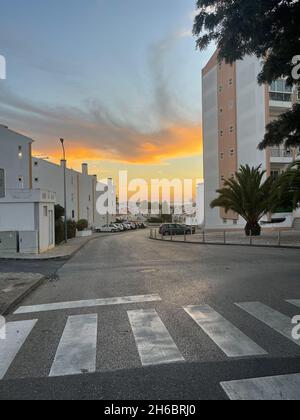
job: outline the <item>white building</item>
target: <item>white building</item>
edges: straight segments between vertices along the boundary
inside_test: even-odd
[[[47,251],[55,246],[54,229],[54,205],[56,200],[55,193],[38,189],[32,190],[32,158],[31,153],[32,139],[12,131],[5,126],[0,125],[0,236],[1,240],[0,249],[2,253],[8,250],[15,252],[19,251],[25,253],[37,253]],[[14,238],[13,243],[10,238]]]
[[[66,168],[66,174],[67,218],[76,221],[83,219],[87,220],[90,227],[100,227],[108,223],[109,224],[116,220],[116,215],[113,209],[116,209],[116,188],[111,178],[106,184],[97,181],[97,176],[88,174],[88,164],[82,163],[82,173],[71,169]],[[58,204],[64,207],[64,162],[62,161],[60,165],[41,159],[33,158],[32,166],[33,180],[34,188],[51,189],[56,192],[57,205]],[[108,199],[109,213],[101,214],[97,213],[97,201],[103,193],[107,193]]]
[[[64,162],[58,165],[42,159],[32,157],[32,144],[33,140],[9,129],[5,126],[0,126],[0,231],[1,237],[0,250],[5,251],[5,242],[11,238],[12,232],[17,242],[16,247],[22,252],[37,253],[47,251],[55,246],[55,232],[54,213],[55,203],[64,207]],[[96,175],[88,175],[88,164],[82,164],[82,173],[66,168],[67,218],[76,221],[83,219],[87,220],[90,227],[101,227],[106,224],[110,224],[116,220],[116,188],[111,178],[105,183],[98,183]],[[107,210],[100,215],[97,211],[97,202],[103,194],[106,194],[106,200]],[[10,251],[12,245],[10,240]]]
[[[218,52],[216,52],[202,71],[203,103],[204,173],[205,183],[205,227],[214,229],[227,227],[236,228],[243,228],[246,222],[233,212],[226,213],[224,209],[211,209],[210,204],[217,196],[216,190],[222,187],[225,180],[233,177],[241,165],[260,166],[267,171],[268,176],[276,176],[287,168],[288,164],[292,163],[297,154],[295,150],[285,150],[284,147],[258,151],[258,143],[264,139],[267,124],[292,107],[293,103],[298,99],[296,91],[286,85],[285,80],[279,80],[270,86],[258,84],[257,77],[261,70],[261,63],[255,56],[249,56],[231,65],[218,62]],[[277,216],[286,217],[286,225],[293,226],[293,213],[283,213]]]

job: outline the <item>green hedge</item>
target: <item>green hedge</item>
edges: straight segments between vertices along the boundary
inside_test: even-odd
[[[55,222],[55,241],[56,245],[59,245],[62,241],[63,243],[64,237],[64,222],[61,220],[63,219],[57,219]]]
[[[82,219],[78,221],[77,224],[77,229],[79,232],[83,231],[88,228],[88,221],[84,219]]]
[[[68,220],[67,223],[67,227],[68,239],[71,239],[76,237],[76,233],[77,227],[76,222],[72,220]]]

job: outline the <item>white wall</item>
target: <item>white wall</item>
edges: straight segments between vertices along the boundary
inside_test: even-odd
[[[196,205],[196,213],[197,225],[200,226],[204,224],[205,218],[205,202],[204,204],[205,188],[204,183],[201,183],[197,185]]]
[[[4,203],[0,202],[0,231],[30,231],[35,230],[36,226],[35,224],[35,220],[34,203]]]
[[[206,228],[214,227],[220,223],[219,209],[210,209],[210,203],[217,197],[216,190],[220,186],[219,161],[218,126],[218,84],[217,65],[203,77],[202,81],[203,99],[202,97],[203,107],[203,127],[204,149],[204,168],[205,190],[205,224]]]
[[[31,180],[30,176],[31,172],[31,144],[32,140],[24,136],[14,132],[0,125],[0,168],[5,169],[5,182],[7,190],[23,188],[24,189],[29,189],[31,185]],[[22,149],[22,156],[19,158],[19,145]],[[19,177],[23,177],[23,183],[19,183]]]
[[[64,207],[64,178],[63,165],[58,165],[41,159],[33,158],[33,167],[32,171],[33,175],[33,187],[55,192],[56,194],[57,203]],[[78,177],[79,173],[73,170],[67,169],[66,174],[67,196],[67,215],[68,219],[72,219],[74,214],[74,220],[78,220]]]
[[[257,79],[258,75],[261,70],[261,65],[259,60],[254,56],[248,56],[243,60],[237,62],[237,130],[238,152],[238,168],[242,165],[258,166],[262,165],[262,169],[266,169],[266,156],[264,151],[259,151],[257,147],[264,137],[266,128],[265,87],[258,84]]]
[[[36,215],[39,219],[39,227],[40,225],[39,234],[39,244],[40,252],[44,252],[54,247],[55,246],[55,233],[54,210],[54,204],[50,203],[40,203],[36,205],[36,210],[37,214]],[[52,237],[54,241],[51,245],[50,243],[50,236],[51,238],[50,226],[52,226]],[[53,220],[53,224],[50,223],[50,218],[52,214]],[[47,208],[47,214],[45,213]]]

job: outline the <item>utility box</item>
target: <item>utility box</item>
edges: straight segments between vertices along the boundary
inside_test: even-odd
[[[0,232],[0,252],[3,253],[17,253],[18,251],[18,232],[9,231],[7,232]]]
[[[19,252],[22,254],[38,254],[39,252],[39,236],[38,231],[26,231],[22,232],[19,232]]]

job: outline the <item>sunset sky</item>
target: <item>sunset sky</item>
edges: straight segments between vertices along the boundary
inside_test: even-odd
[[[213,52],[212,48],[203,54],[195,50],[195,42],[191,35],[196,0],[11,0],[1,2],[0,27],[0,53],[7,58],[7,80],[0,83],[0,122],[35,139],[34,152],[38,155],[47,156],[52,160],[59,160],[61,155],[59,138],[64,136],[67,146],[69,166],[78,169],[83,161],[90,163],[90,171],[102,178],[109,177],[117,178],[117,171],[127,169],[130,177],[148,178],[202,178],[201,107],[201,69]]]

